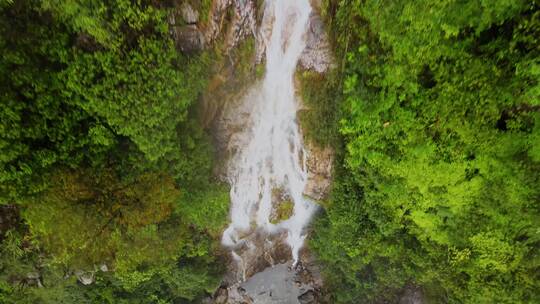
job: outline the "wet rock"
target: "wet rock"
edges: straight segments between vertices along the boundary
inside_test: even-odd
[[[198,51],[203,50],[205,46],[205,41],[203,33],[198,29],[196,25],[187,25],[183,26],[175,26],[171,28],[173,38],[175,42],[175,45],[178,50],[186,53],[190,53]]]
[[[276,235],[268,235],[260,230],[246,238],[251,246],[247,246],[244,250],[239,250],[238,252],[242,259],[244,264],[242,267],[243,275],[242,274],[244,280],[251,277],[267,268],[272,266],[276,263],[283,263],[292,259],[290,247],[285,242],[287,236],[284,232]]]
[[[251,95],[261,88],[256,85],[250,91],[240,89],[236,94],[232,94],[226,86],[214,94],[212,99],[204,104],[208,105],[204,108],[209,112],[212,110],[213,114],[206,114],[207,119],[211,128],[216,148],[219,153],[219,157],[221,166],[216,166],[215,170],[215,174],[225,181],[227,181],[226,174],[229,162],[231,158],[239,148],[246,144],[246,139],[242,135],[242,131],[249,127],[252,123],[252,112],[253,104],[245,101],[249,99]]]
[[[313,70],[320,73],[326,72],[333,64],[334,60],[329,41],[328,36],[324,28],[324,23],[319,14],[315,11],[313,11],[310,17],[309,28],[306,39],[306,46],[299,60],[299,65],[305,69]]]
[[[293,215],[294,204],[290,195],[281,188],[274,188],[272,191],[272,210],[270,216],[270,223],[276,224],[289,218]]]
[[[322,5],[322,0],[310,0],[310,3],[312,7],[315,11],[320,12]]]
[[[212,6],[209,16],[209,20],[205,32],[205,37],[207,41],[215,41],[219,36],[223,34],[225,38],[226,51],[238,45],[239,42],[249,36],[254,34],[256,25],[256,6],[254,0],[214,0]],[[229,14],[230,20],[226,20]],[[232,14],[227,13],[232,12]]]
[[[335,62],[328,36],[326,32],[324,23],[317,10],[315,8],[310,15],[309,23],[309,27],[306,38],[306,45],[299,59],[299,64],[302,68],[315,71],[319,73],[324,73],[333,66]],[[264,15],[258,31],[256,45],[256,56],[257,62],[262,62],[264,59],[266,48],[265,42],[271,34],[272,30],[272,25],[274,17],[269,7]],[[320,7],[320,3],[316,7]]]
[[[75,270],[74,273],[80,283],[84,285],[89,285],[95,282],[95,273],[92,271]]]
[[[108,272],[109,270],[107,265],[105,264],[101,264],[99,267],[99,269],[103,272]]]
[[[242,283],[241,287],[245,289],[248,296],[253,299],[255,303],[266,303],[270,304],[275,303],[288,303],[292,304],[299,303],[298,299],[301,294],[306,292],[303,291],[309,288],[308,286],[304,286],[302,283],[296,284],[295,277],[295,273],[288,264],[280,264],[268,268],[263,271],[256,274],[246,282]]]
[[[38,288],[42,288],[43,286],[41,281],[41,277],[40,273],[36,271],[37,272],[33,272],[27,273],[26,280],[25,279],[26,284],[30,285],[31,286],[37,286]]]
[[[201,304],[215,304],[215,302],[211,297],[207,297],[203,299],[202,298]]]
[[[183,19],[187,24],[194,24],[198,22],[199,20],[199,12],[193,9],[191,5],[186,2],[182,3],[182,4],[180,8],[180,12]]]
[[[269,240],[261,237],[258,241],[271,241],[275,247],[265,246],[263,242],[256,245],[265,248],[252,255],[247,255],[249,248],[245,248],[245,252],[238,253],[249,263],[259,263],[255,254],[271,255],[275,263],[260,263],[256,268],[263,268],[235,280],[229,280],[223,283],[227,287],[227,304],[265,303],[272,304],[285,303],[290,304],[319,303],[323,284],[319,266],[307,248],[303,248],[300,252],[300,262],[294,267],[292,265],[290,249],[285,243],[286,234],[282,234],[273,239]],[[225,292],[218,290],[213,297],[213,303],[221,303]],[[237,267],[233,259],[229,265],[231,270]]]
[[[272,31],[273,22],[275,18],[273,12],[269,6],[265,6],[263,18],[262,18],[256,38],[256,62],[259,63],[263,62],[266,50],[266,45],[265,41],[269,41]]]
[[[214,304],[226,304],[227,302],[228,296],[228,292],[226,288],[219,288],[217,292],[215,297]]]
[[[208,41],[214,41],[219,35],[222,31],[224,25],[224,21],[226,16],[227,10],[232,3],[232,0],[214,0],[212,3],[212,7],[210,12],[207,26],[207,30],[205,32],[205,36]]]
[[[254,35],[256,30],[256,10],[255,1],[251,0],[235,0],[233,6],[234,10],[234,14],[230,25],[227,37],[227,47],[232,48],[238,45],[240,41],[251,35]]]
[[[298,297],[298,302],[301,304],[310,304],[317,303],[314,301],[316,301],[314,292],[311,290],[309,290]]]
[[[242,286],[241,288],[241,283],[239,282],[228,288],[228,298],[226,303],[229,304],[252,304],[254,303],[253,299],[249,297],[246,293],[246,291]]]
[[[254,0],[213,0],[207,23],[201,24],[199,12],[194,9],[186,2],[177,3],[176,8],[172,9],[168,17],[168,22],[171,29],[171,35],[178,50],[184,52],[192,52],[199,51],[211,46],[220,37],[224,38],[225,52],[227,53],[247,37],[254,34],[256,25],[256,6]]]
[[[227,303],[243,303],[290,304],[313,304],[318,303],[321,285],[314,285],[312,277],[309,273],[309,267],[297,266],[299,267],[292,267],[291,262],[273,265],[257,273],[245,281],[234,285],[229,288],[229,298]],[[302,276],[302,272],[307,273]]]
[[[329,147],[322,148],[309,143],[307,146],[308,154],[307,161],[308,175],[308,179],[304,193],[307,196],[316,200],[323,200],[328,194],[331,187],[334,156],[334,151]]]

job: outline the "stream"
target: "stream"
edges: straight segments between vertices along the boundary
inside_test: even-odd
[[[249,90],[243,101],[251,107],[248,127],[240,132],[237,148],[228,166],[227,178],[231,186],[231,223],[222,235],[222,244],[229,249],[235,262],[234,279],[242,294],[236,297],[248,297],[252,303],[300,303],[297,298],[310,289],[295,279],[302,268],[300,254],[306,235],[306,228],[317,208],[316,204],[303,195],[307,182],[308,172],[306,163],[307,157],[297,119],[299,102],[296,98],[293,78],[299,58],[305,47],[311,6],[308,0],[266,0],[265,18],[272,18],[272,31],[262,38],[266,46],[266,69],[264,78]],[[275,216],[287,207],[293,210],[286,216]],[[228,303],[242,302],[232,295]],[[263,269],[260,265],[270,265]]]

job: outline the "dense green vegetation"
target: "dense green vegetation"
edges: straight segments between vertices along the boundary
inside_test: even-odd
[[[306,107],[298,114],[306,137],[318,145],[332,145],[336,151],[336,169],[332,195],[324,203],[325,211],[316,222],[310,246],[323,266],[328,303],[395,303],[406,288],[420,288],[430,303],[540,303],[540,3],[536,0],[436,0],[324,0],[321,9],[336,49],[336,68],[325,76],[304,70],[298,74]],[[218,45],[211,51],[187,54],[176,50],[166,21],[173,1],[133,0],[0,0],[0,261],[0,303],[198,303],[219,284],[223,270],[218,241],[227,218],[228,188],[212,179],[214,150],[201,124],[208,124],[215,114],[197,113],[197,102],[206,88],[215,100],[248,84],[247,78],[260,76],[263,67],[250,65],[256,43],[250,38],[225,57]],[[202,22],[206,21],[212,1],[185,0],[199,11]],[[285,202],[277,213],[279,220],[291,216],[292,205]],[[87,287],[76,280],[82,274],[95,277],[95,282]]]
[[[88,1],[21,0],[0,2],[0,205],[11,211],[12,224],[0,226],[0,303],[162,303],[195,302],[219,284],[221,267],[217,260],[219,234],[226,221],[228,198],[227,189],[211,180],[213,153],[208,137],[194,118],[194,103],[206,85],[212,57],[207,53],[184,55],[173,47],[166,21],[168,8],[153,1]],[[105,264],[109,271],[96,271],[96,284],[81,286],[73,274],[77,271],[95,271]],[[210,2],[205,0],[201,5],[208,7]]]
[[[394,303],[405,286],[419,286],[433,303],[539,303],[540,298],[540,4],[536,1],[504,0],[480,1],[430,1],[326,0],[323,9],[336,45],[340,77],[342,116],[339,129],[344,141],[342,164],[337,170],[333,194],[325,214],[316,225],[316,237],[310,244],[324,264],[331,303],[366,303],[385,300]]]

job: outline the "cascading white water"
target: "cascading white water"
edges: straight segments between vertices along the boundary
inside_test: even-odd
[[[294,265],[298,260],[299,251],[305,239],[304,230],[317,206],[302,195],[307,181],[306,155],[296,117],[298,105],[295,94],[293,78],[298,60],[305,46],[305,38],[311,9],[309,0],[267,0],[266,13],[271,13],[273,18],[273,27],[270,37],[265,38],[266,48],[266,73],[262,83],[252,89],[250,94],[245,97],[252,107],[250,128],[241,133],[242,142],[229,165],[228,176],[231,187],[231,224],[223,233],[222,243],[231,248],[234,257],[241,262],[242,257],[235,252],[235,248],[256,246],[246,236],[256,230],[261,230],[269,235],[285,231],[287,232],[286,242],[291,248]],[[294,204],[293,213],[291,217],[276,224],[270,222],[273,207],[272,194],[276,189],[285,192]]]

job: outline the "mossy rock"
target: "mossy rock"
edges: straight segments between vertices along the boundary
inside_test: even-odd
[[[283,201],[278,204],[273,217],[271,220],[271,224],[276,224],[280,222],[288,219],[292,216],[294,208],[294,203],[289,200],[285,200],[287,201]]]

